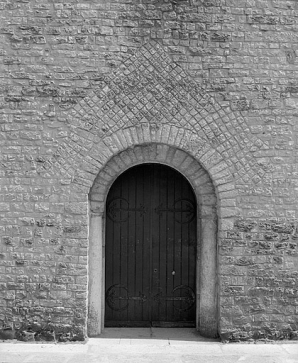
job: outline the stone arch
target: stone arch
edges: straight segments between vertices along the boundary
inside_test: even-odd
[[[217,200],[219,195],[209,175],[196,158],[180,148],[162,143],[148,143],[144,142],[126,148],[112,156],[99,173],[94,182],[89,194],[90,206],[90,229],[89,252],[89,298],[88,331],[89,336],[99,335],[104,325],[104,255],[105,237],[104,233],[105,203],[109,189],[118,176],[132,166],[143,163],[160,163],[173,167],[188,179],[193,189],[198,203],[198,239],[197,243],[200,257],[197,262],[197,296],[199,303],[197,307],[197,328],[204,336],[215,337],[218,333],[217,271],[217,220],[221,213]]]
[[[118,165],[114,165],[114,169],[116,170],[126,163],[131,166],[146,158],[141,152],[138,158],[133,152],[122,153],[127,150],[132,150],[143,145],[164,145],[171,150],[173,149],[177,150],[174,154],[173,165],[177,164],[183,155],[187,155],[194,160],[198,160],[203,170],[208,170],[208,175],[216,189],[218,204],[221,208],[221,215],[225,217],[234,217],[238,215],[238,210],[236,207],[236,198],[237,194],[235,186],[235,179],[233,174],[233,170],[228,164],[222,155],[208,144],[204,143],[197,135],[188,131],[180,133],[178,128],[165,126],[157,128],[155,126],[143,124],[145,125],[134,126],[120,130],[112,135],[103,139],[94,148],[88,156],[91,157],[96,153],[99,158],[100,150],[105,152],[100,157],[101,168],[95,169],[97,174],[100,169],[100,173],[95,178],[93,173],[86,174],[83,167],[82,169],[84,177],[89,176],[88,184],[92,187],[93,194],[97,188],[97,194],[96,198],[103,201],[105,197],[98,186],[104,182],[97,182],[104,174],[108,179],[113,173],[110,164],[111,159],[117,155]],[[157,158],[161,157],[158,148],[150,153]]]

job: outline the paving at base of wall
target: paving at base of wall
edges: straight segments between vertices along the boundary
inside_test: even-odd
[[[192,329],[134,328],[130,329],[116,328],[109,328],[98,338],[89,339],[86,343],[52,344],[21,343],[13,341],[9,343],[0,343],[0,363],[47,363],[56,360],[62,363],[78,362],[82,363],[105,362],[117,363],[129,362],[146,363],[159,361],[160,363],[177,362],[197,363],[204,362],[212,363],[248,362],[252,363],[261,361],[265,363],[293,363],[298,361],[298,344],[291,342],[284,343],[232,344],[223,344],[216,340],[202,338]]]

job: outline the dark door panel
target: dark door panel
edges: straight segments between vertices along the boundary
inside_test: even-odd
[[[106,299],[105,326],[193,326],[195,321],[196,217],[196,205],[193,192],[186,179],[172,168],[158,164],[145,164],[131,168],[121,175],[115,182],[109,192],[106,209]]]

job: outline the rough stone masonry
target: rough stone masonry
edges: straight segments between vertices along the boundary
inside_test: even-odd
[[[0,0],[0,161],[0,339],[67,341],[83,340],[87,337],[88,298],[88,252],[90,248],[90,190],[97,183],[93,196],[103,207],[107,189],[120,171],[137,162],[155,159],[186,171],[194,159],[207,175],[199,180],[205,187],[197,208],[208,215],[212,211],[217,215],[217,268],[216,272],[217,332],[225,340],[298,339],[298,208],[297,204],[298,188],[297,138],[298,124],[298,0],[17,0]],[[197,174],[193,171],[193,185]]]

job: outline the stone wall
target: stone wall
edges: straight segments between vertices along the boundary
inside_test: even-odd
[[[298,4],[297,0],[240,0],[154,1],[122,0],[118,1],[0,0],[0,161],[0,338],[16,338],[26,340],[82,340],[86,335],[88,284],[89,192],[98,174],[104,175],[107,162],[122,151],[137,145],[155,143],[167,145],[185,151],[199,162],[211,177],[217,195],[218,233],[218,291],[219,333],[225,340],[272,339],[297,339],[298,322],[297,191],[298,180],[297,157],[297,129],[298,85],[297,80]]]

